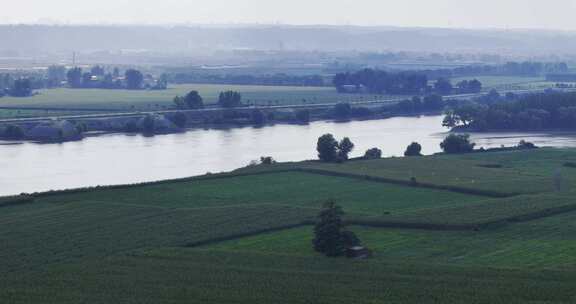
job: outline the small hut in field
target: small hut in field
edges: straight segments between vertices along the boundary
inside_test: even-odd
[[[370,257],[372,256],[372,252],[368,249],[366,247],[360,246],[354,246],[346,249],[346,256],[349,258],[361,259],[365,259]]]

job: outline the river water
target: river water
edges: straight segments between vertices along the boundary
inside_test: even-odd
[[[146,137],[139,135],[113,134],[89,137],[81,141],[56,144],[17,143],[0,145],[0,195],[9,195],[21,193],[102,185],[121,184],[160,180],[227,171],[244,166],[261,156],[271,156],[280,161],[296,161],[316,158],[315,146],[318,137],[326,133],[333,133],[337,138],[350,137],[356,146],[351,156],[361,156],[368,148],[379,147],[385,156],[401,156],[407,145],[416,140],[422,145],[424,154],[432,154],[440,151],[439,144],[446,135],[447,130],[441,126],[442,116],[424,116],[420,117],[400,117],[382,120],[356,121],[342,123],[328,122],[314,122],[308,125],[277,125],[258,128],[250,127],[221,130],[194,129],[184,133]],[[522,138],[542,146],[576,147],[576,133],[549,134],[545,133],[480,133],[471,136],[478,146],[487,147],[512,146]]]

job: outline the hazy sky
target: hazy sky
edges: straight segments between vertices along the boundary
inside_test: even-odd
[[[152,24],[165,23],[274,23],[297,24],[346,24],[451,27],[484,28],[488,27],[514,28],[576,29],[576,0],[388,0],[21,0],[15,1],[3,0],[4,4],[0,6],[0,23],[148,23]]]

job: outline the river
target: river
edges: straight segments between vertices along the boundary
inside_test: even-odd
[[[440,151],[439,144],[446,134],[446,129],[441,126],[442,116],[425,116],[420,117],[400,117],[382,120],[356,121],[341,123],[319,121],[306,125],[277,125],[258,128],[250,127],[221,130],[194,129],[184,133],[146,137],[139,135],[111,134],[88,137],[81,141],[58,144],[14,143],[4,142],[0,147],[0,195],[10,195],[20,193],[103,185],[134,183],[191,176],[232,170],[246,165],[261,156],[271,156],[280,161],[296,161],[316,158],[315,146],[318,137],[326,133],[333,133],[337,138],[350,137],[356,146],[351,156],[361,156],[368,148],[379,147],[385,156],[401,156],[407,145],[416,140],[422,145],[424,154],[432,154]],[[472,135],[472,140],[482,147],[514,146],[521,138],[542,146],[576,147],[576,133],[482,133]]]

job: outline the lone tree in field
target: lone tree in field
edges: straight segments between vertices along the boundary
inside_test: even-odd
[[[423,155],[421,153],[422,148],[421,145],[416,142],[414,142],[409,145],[404,153],[405,156],[419,156]]]
[[[347,248],[360,245],[360,241],[353,232],[344,230],[344,224],[342,218],[344,214],[343,210],[333,202],[327,202],[324,205],[318,216],[318,220],[314,228],[314,238],[313,242],[314,250],[330,257],[335,257],[344,255]]]
[[[440,144],[440,148],[441,147],[445,153],[449,154],[468,153],[474,150],[475,143],[471,143],[469,139],[470,136],[467,134],[451,134],[443,140]]]
[[[338,142],[334,138],[332,134],[326,134],[321,136],[318,140],[317,145],[318,156],[321,161],[328,162],[335,162],[338,157]]]

